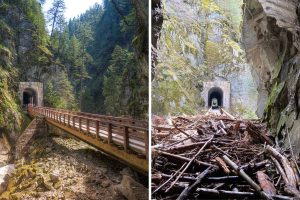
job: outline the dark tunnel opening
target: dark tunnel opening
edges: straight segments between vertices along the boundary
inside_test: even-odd
[[[222,89],[221,89],[217,87],[213,87],[215,88],[211,88],[208,93],[208,106],[211,107],[212,105],[213,98],[214,99],[218,100],[217,101],[217,106],[219,106],[223,107],[223,93]]]
[[[36,93],[33,89],[27,88],[29,89],[25,89],[23,92],[23,106],[27,106],[29,104],[37,105],[37,97]]]

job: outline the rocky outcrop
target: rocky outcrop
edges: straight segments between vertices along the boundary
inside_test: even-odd
[[[300,148],[299,140],[300,136],[299,132],[300,128],[299,109],[299,83],[300,74],[299,33],[299,5],[298,1],[292,0],[281,1],[273,0],[245,0],[244,10],[243,39],[248,59],[252,64],[252,72],[257,84],[259,95],[258,110],[258,114],[263,117],[270,127],[272,132],[281,138],[289,135],[293,144]]]
[[[160,33],[162,27],[163,19],[162,4],[161,0],[152,0],[151,15],[152,13],[152,27],[151,31],[152,43],[153,47],[152,56],[151,60],[152,60],[151,64],[153,69],[157,63],[157,53],[155,50],[157,49],[157,45]],[[154,70],[152,70],[153,75],[152,79],[154,76]]]
[[[120,193],[129,200],[141,200],[148,199],[148,193],[146,192],[147,190],[144,186],[136,181],[131,177],[126,175],[123,175],[123,178],[121,184],[117,185],[115,188],[115,190],[119,193]]]
[[[241,36],[239,27],[242,21],[242,15],[241,10],[242,0],[200,1],[168,0],[152,0],[152,56],[152,60],[154,79],[152,84],[153,92],[152,98],[153,112],[156,114],[194,113],[204,109],[204,102],[208,101],[207,97],[201,94],[205,82],[218,81],[227,81],[231,83],[230,98],[231,105],[226,108],[231,108],[231,112],[249,118],[255,117],[257,91],[250,70],[250,66],[246,63],[245,54],[240,42]]]
[[[11,164],[3,167],[0,167],[0,194],[4,192],[6,190],[7,186],[7,181],[9,178],[9,177],[13,171],[15,167],[15,165]]]

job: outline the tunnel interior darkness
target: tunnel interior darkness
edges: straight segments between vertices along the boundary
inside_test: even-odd
[[[32,104],[37,105],[37,96],[36,92],[32,89],[30,88],[28,88],[24,90],[23,93],[23,105],[25,105]]]
[[[214,87],[210,89],[208,93],[208,106],[211,107],[212,105],[212,99],[216,98],[218,102],[218,106],[221,106],[222,108],[223,104],[223,93],[222,89],[221,89],[217,87]]]

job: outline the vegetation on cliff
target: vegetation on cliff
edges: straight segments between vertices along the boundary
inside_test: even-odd
[[[44,83],[44,102],[46,106],[79,110],[89,112],[116,115],[126,115],[144,119],[147,115],[148,99],[147,45],[147,33],[141,29],[145,24],[144,11],[148,9],[146,1],[110,0],[105,0],[102,5],[96,4],[82,15],[67,22],[63,16],[64,9],[63,0],[55,0],[52,8],[45,16],[41,9],[45,1],[31,0],[2,0],[0,6],[0,128],[9,132],[19,129],[22,122],[22,116],[17,93],[18,89],[18,82],[23,81],[40,82]],[[46,25],[48,21],[51,25],[51,34],[47,34]],[[123,109],[117,110],[114,105],[118,105]],[[115,85],[113,93],[108,89]],[[117,85],[114,81],[115,76],[119,81]],[[60,9],[53,9],[56,5]]]
[[[162,6],[163,22],[157,49],[154,50],[154,54],[157,55],[157,64],[154,70],[153,92],[152,96],[153,100],[153,112],[157,114],[165,114],[169,113],[174,114],[184,113],[189,114],[197,113],[204,105],[204,101],[201,96],[204,81],[210,81],[217,77],[221,78],[225,80],[229,80],[231,75],[242,69],[245,62],[245,54],[241,46],[241,32],[240,27],[242,20],[242,1],[217,1],[213,0],[195,1],[173,1],[162,1]],[[237,107],[232,106],[233,109],[238,110]],[[244,106],[242,110],[248,110]],[[253,117],[253,111],[249,112]]]
[[[29,70],[29,66],[34,66],[44,70],[48,68],[42,67],[49,62],[49,54],[51,54],[47,47],[48,37],[45,28],[45,21],[42,13],[40,4],[35,0],[21,1],[23,0],[17,0],[11,1],[5,0],[1,2],[0,9],[0,72],[0,129],[9,132],[17,131],[21,127],[22,117],[19,100],[18,101],[17,92],[18,82],[23,79],[23,72]],[[29,41],[25,41],[26,38]]]
[[[74,90],[75,102],[77,109],[87,112],[115,115],[129,115],[134,117],[143,118],[147,116],[148,82],[148,72],[147,56],[143,46],[146,34],[139,30],[141,18],[136,5],[141,5],[145,10],[147,6],[143,1],[137,3],[126,0],[105,0],[102,5],[96,4],[85,13],[80,16],[60,25],[54,29],[51,41],[51,45],[55,59],[60,63],[68,78]]]

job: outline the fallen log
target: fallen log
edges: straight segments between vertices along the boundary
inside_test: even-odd
[[[184,131],[178,127],[176,125],[173,120],[172,123],[175,129],[182,133],[188,137],[196,141],[198,141],[198,139],[197,139]]]
[[[219,158],[221,157],[216,157],[215,159],[219,167],[223,170],[225,174],[230,174],[230,171],[226,164],[223,160],[224,159]]]
[[[202,151],[212,140],[214,137],[214,135],[213,135],[210,140],[207,141],[200,149],[193,157],[188,163],[186,166],[177,177],[172,183],[170,187],[166,190],[166,192],[170,190],[172,187],[178,180],[181,176],[188,168],[196,158]]]
[[[221,177],[205,177],[203,180],[204,183],[231,183],[236,182],[240,180],[240,177],[238,176],[223,176]],[[197,180],[197,178],[196,177],[186,176],[181,176],[179,180],[180,181],[189,182],[193,182]],[[160,174],[161,177],[166,179],[171,177],[171,175],[164,174]]]
[[[205,142],[198,142],[196,143],[188,144],[174,147],[166,149],[166,151],[171,152],[178,151],[182,152],[180,151],[186,151],[196,147],[197,146],[201,146],[205,144]]]
[[[223,158],[226,163],[227,164],[242,177],[246,181],[254,188],[259,195],[265,199],[269,200],[273,198],[271,196],[262,191],[262,190],[259,185],[258,185],[241,169],[232,161],[225,155],[224,154]]]
[[[299,200],[300,198],[300,192],[296,189],[298,188],[296,188],[288,185],[284,187],[284,191],[288,194],[292,195],[296,198],[295,199]]]
[[[191,191],[194,190],[197,185],[200,184],[200,183],[204,177],[208,175],[208,174],[213,172],[214,171],[216,170],[214,169],[212,170],[210,166],[209,168],[208,168],[199,175],[197,177],[195,182],[190,186],[186,187],[177,199],[178,200],[185,200],[188,196]]]
[[[191,160],[192,159],[181,156],[173,154],[159,150],[156,151],[155,150],[153,154],[158,154],[163,155],[167,157],[182,161],[183,162],[188,161],[186,162],[190,162]],[[199,166],[203,165],[201,166],[211,167],[209,166],[213,167],[217,167],[217,166],[206,162],[200,161],[199,161],[195,159],[195,160],[191,161],[193,162],[199,165]]]
[[[264,172],[260,171],[259,171],[255,174],[257,175],[257,179],[258,181],[260,186],[265,193],[269,195],[274,195],[276,194],[276,190],[274,185],[270,181],[270,179]]]
[[[259,142],[263,143],[265,142],[270,145],[274,145],[274,142],[264,133],[257,127],[250,122],[248,122],[246,130],[251,136],[254,140],[255,142]]]
[[[293,169],[292,168],[289,163],[288,159],[284,156],[282,155],[275,149],[269,145],[267,145],[266,149],[268,153],[269,153],[277,159],[281,164],[282,165],[285,172],[286,176],[288,180],[289,185],[296,188],[297,185],[296,180]]]
[[[202,196],[207,196],[214,197],[220,199],[230,198],[231,199],[237,199],[254,198],[258,199],[259,197],[259,196],[252,192],[241,192],[224,190],[220,190],[204,188],[197,188],[196,192],[200,194]],[[271,197],[275,200],[294,200],[292,197],[280,195],[272,195]]]
[[[232,191],[220,190],[205,188],[197,188],[196,192],[200,194],[202,196],[208,196],[212,198],[213,197],[217,199],[223,199],[227,198],[234,199],[240,199],[251,198],[258,197],[255,193],[249,192],[240,192]]]
[[[241,166],[240,168],[244,170],[244,171],[255,170],[259,169],[266,166],[269,162],[269,160],[265,160],[255,163],[249,163]]]
[[[171,175],[169,179],[162,184],[152,192],[152,195],[158,191],[170,181],[180,172],[180,169],[181,171],[184,166],[185,168],[186,163],[185,163],[172,175]]]
[[[285,173],[285,172],[278,161],[272,156],[270,156],[270,157],[274,164],[276,168],[280,174],[285,184],[288,185],[289,183],[289,181]]]

